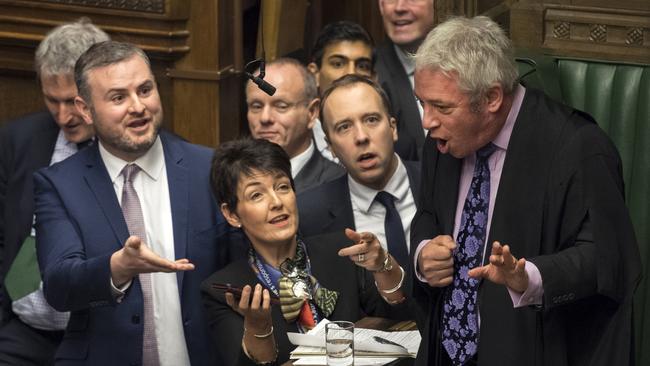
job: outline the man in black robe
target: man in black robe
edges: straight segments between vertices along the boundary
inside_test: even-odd
[[[423,127],[430,130],[423,152],[421,203],[411,225],[411,259],[415,266],[413,295],[426,320],[418,324],[423,337],[416,365],[633,365],[632,296],[640,275],[639,252],[624,199],[621,161],[615,146],[590,116],[552,101],[541,92],[519,86],[510,41],[496,23],[485,17],[451,19],[433,29],[416,54],[415,92],[424,109]]]

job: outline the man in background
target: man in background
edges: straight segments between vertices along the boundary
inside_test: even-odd
[[[296,60],[288,58],[281,58],[267,64],[265,80],[276,88],[275,94],[270,96],[260,89],[251,81],[247,82],[246,91],[247,117],[251,134],[254,138],[269,140],[281,146],[291,159],[292,171],[296,193],[304,190],[331,180],[342,175],[343,171],[341,167],[323,157],[314,144],[312,129],[318,118],[320,101],[318,97],[318,91],[314,77],[307,69]]]
[[[69,313],[60,313],[49,306],[45,300],[40,285],[40,275],[36,264],[33,222],[34,215],[33,174],[36,170],[61,161],[74,154],[92,139],[94,131],[92,126],[84,123],[82,117],[75,109],[74,99],[77,95],[77,88],[74,81],[74,65],[79,56],[95,43],[108,40],[109,36],[84,18],[74,23],[65,24],[50,31],[37,48],[35,58],[35,68],[47,110],[22,117],[5,125],[0,132],[0,282],[1,287],[0,300],[2,311],[2,325],[0,329],[0,364],[40,365],[52,363],[55,350],[60,342],[69,317]],[[14,260],[20,251],[19,260]],[[7,277],[10,268],[12,276]]]
[[[337,21],[326,25],[319,33],[313,48],[310,62],[307,67],[314,76],[321,96],[333,81],[345,75],[354,74],[370,77],[375,77],[374,68],[375,59],[374,52],[374,42],[369,34],[359,24],[349,21]],[[313,129],[314,138],[318,151],[329,160],[339,163],[329,150],[320,120],[316,120]]]
[[[377,59],[376,69],[380,84],[389,97],[397,123],[399,138],[396,144],[396,151],[404,160],[420,160],[426,132],[422,127],[422,111],[413,93],[415,64],[410,55],[415,53],[428,33],[435,26],[434,0],[378,0],[384,27],[388,40],[377,47],[376,55]]]

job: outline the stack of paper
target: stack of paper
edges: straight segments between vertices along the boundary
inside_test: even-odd
[[[354,342],[355,354],[355,366],[364,365],[383,365],[391,362],[400,357],[411,357],[415,359],[421,339],[419,331],[405,331],[389,332],[360,328],[355,328]],[[290,355],[294,365],[326,365],[325,348],[325,324],[330,322],[326,318],[307,334],[288,333],[289,340],[298,347]]]

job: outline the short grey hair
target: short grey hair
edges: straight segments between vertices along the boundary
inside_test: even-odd
[[[88,104],[92,104],[90,87],[88,83],[88,72],[93,69],[108,66],[128,60],[137,55],[143,59],[150,69],[150,62],[145,52],[133,44],[113,41],[108,41],[95,44],[79,57],[75,65],[74,73],[75,81],[78,91],[79,96]]]
[[[266,64],[266,67],[273,66],[277,67],[280,66],[291,66],[295,67],[299,71],[303,81],[303,95],[306,100],[310,102],[311,101],[319,96],[318,89],[314,75],[299,61],[293,58],[287,57],[283,57],[274,60]]]
[[[91,23],[90,19],[83,17],[75,22],[62,25],[55,28],[50,31],[39,45],[35,54],[35,70],[39,78],[57,75],[73,75],[75,63],[80,56],[91,46],[96,43],[110,40],[110,37],[96,26]]]
[[[458,84],[460,89],[468,94],[473,105],[480,99],[495,82],[500,84],[506,94],[510,94],[515,88],[518,78],[518,70],[514,60],[513,48],[509,39],[503,30],[496,22],[485,16],[479,16],[472,18],[458,17],[450,19],[436,26],[427,36],[415,55],[416,69],[428,69],[439,70],[448,76],[454,73],[458,74]]]

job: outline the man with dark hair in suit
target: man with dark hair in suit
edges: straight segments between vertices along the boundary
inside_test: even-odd
[[[34,214],[33,179],[32,175],[36,170],[63,160],[77,152],[80,147],[90,141],[94,134],[92,126],[85,124],[73,105],[77,92],[73,74],[75,62],[79,56],[95,43],[108,40],[109,36],[84,18],[76,22],[62,25],[48,33],[36,50],[35,67],[47,110],[22,117],[8,123],[0,131],[0,273],[2,320],[0,331],[0,363],[44,365],[53,362],[54,352],[61,339],[70,314],[57,312],[48,305],[39,286],[40,278],[35,261],[33,221]],[[13,261],[20,251],[19,260]],[[29,285],[16,285],[29,281]],[[7,277],[10,268],[12,276]]]
[[[330,148],[349,174],[298,195],[301,234],[307,236],[336,231],[342,232],[345,228],[374,233],[383,247],[406,269],[408,265],[408,240],[411,220],[416,211],[417,184],[419,180],[419,170],[415,164],[404,162],[394,153],[393,145],[397,137],[395,121],[389,114],[389,102],[384,92],[375,81],[356,75],[347,75],[331,83],[331,87],[324,94],[321,108],[325,131]]]
[[[314,144],[312,129],[318,118],[320,101],[318,97],[318,91],[314,77],[305,67],[296,60],[288,58],[280,58],[266,65],[266,81],[275,86],[277,90],[274,95],[270,96],[260,89],[251,81],[247,81],[246,92],[247,116],[250,132],[253,137],[259,139],[265,139],[280,145],[290,157],[295,188],[298,193],[311,187],[316,186],[340,176],[344,173],[341,167],[323,157]]]
[[[156,82],[146,54],[134,45],[109,41],[94,45],[80,57],[75,66],[75,79],[79,92],[75,104],[85,123],[94,125],[98,143],[61,163],[35,173],[37,254],[43,278],[43,290],[48,301],[55,309],[72,312],[66,334],[56,354],[57,364],[120,365],[218,365],[214,348],[209,345],[209,333],[202,309],[199,290],[201,281],[230,260],[229,247],[224,238],[226,225],[210,192],[209,181],[211,150],[187,142],[161,129],[163,113]]]
[[[350,21],[338,21],[327,24],[319,33],[313,48],[310,62],[307,66],[309,70],[315,77],[320,95],[330,86],[333,81],[345,75],[354,74],[370,77],[375,77],[374,66],[375,62],[374,49],[374,41],[367,31],[358,24]],[[316,120],[313,130],[316,147],[323,156],[338,163],[338,159],[334,157],[327,147],[321,122]]]
[[[557,103],[539,91],[520,86],[511,43],[499,25],[485,16],[453,19],[440,24],[431,31],[416,53],[415,91],[424,108],[423,126],[429,130],[422,161],[423,201],[411,225],[411,252],[415,277],[412,296],[425,313],[419,325],[422,340],[416,364],[441,366],[452,365],[543,365],[633,365],[632,295],[641,275],[638,247],[624,198],[621,160],[615,146],[589,115]]]
[[[376,48],[376,71],[381,85],[389,97],[397,123],[399,136],[395,150],[404,160],[420,160],[426,133],[422,127],[422,111],[418,104],[413,92],[414,84],[414,63],[410,55],[416,52],[425,37],[435,24],[434,0],[378,0],[384,27],[388,40]]]

